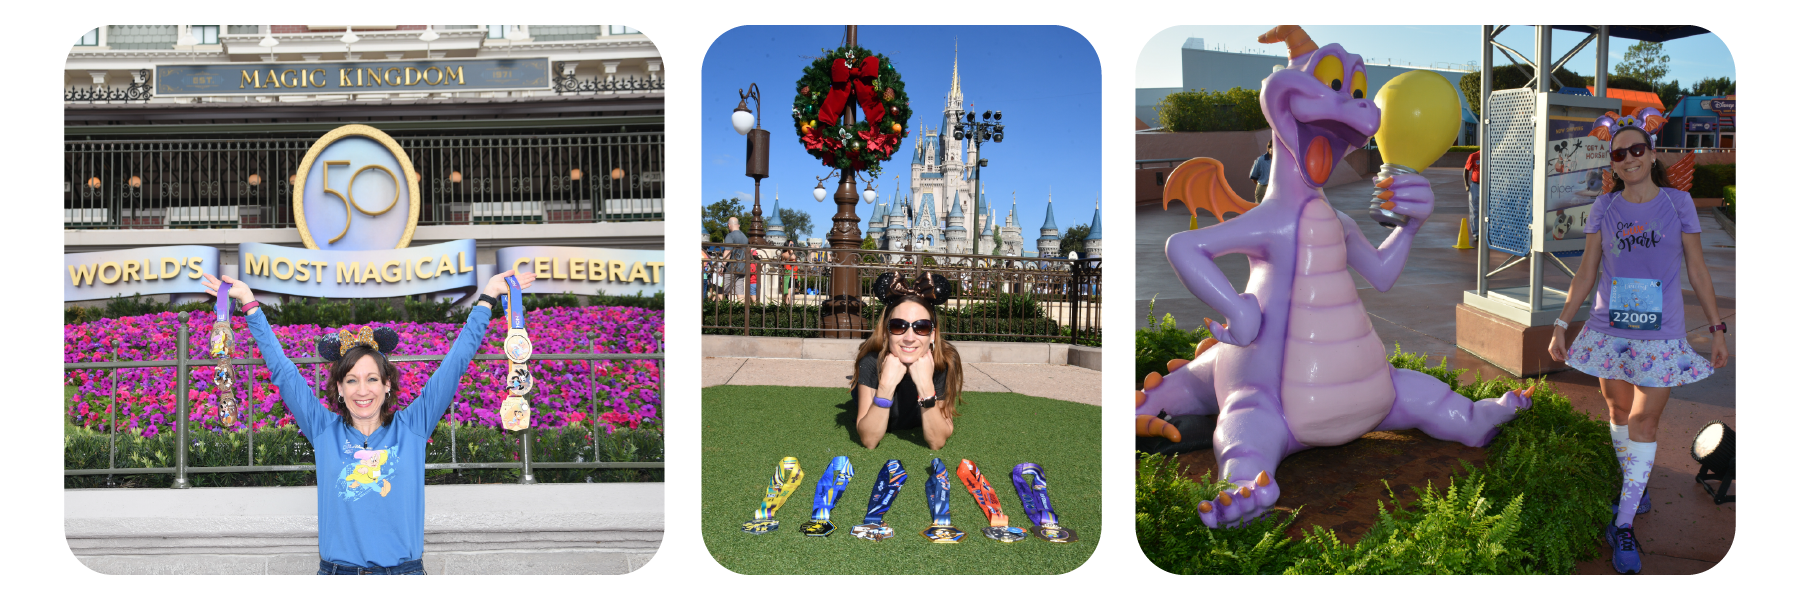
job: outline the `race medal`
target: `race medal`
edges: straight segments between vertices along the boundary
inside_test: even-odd
[[[804,477],[804,473],[801,469],[795,457],[785,457],[778,463],[778,469],[771,479],[765,491],[765,496],[760,505],[753,515],[753,519],[744,523],[741,528],[745,532],[753,534],[762,534],[774,531],[779,528],[779,522],[774,517],[777,511],[800,485]]]
[[[852,528],[852,535],[858,538],[871,541],[880,541],[893,537],[896,531],[884,522],[883,517],[891,508],[908,476],[898,459],[889,459],[883,467],[873,487],[866,514],[863,523]]]
[[[1025,530],[1009,525],[1009,520],[1000,505],[997,493],[979,469],[969,460],[963,459],[959,465],[958,474],[959,478],[989,520],[989,526],[983,529],[983,533],[986,537],[1005,543],[1011,543],[1023,540],[1029,537]]]
[[[1047,491],[1047,483],[1041,466],[1033,463],[1022,463],[1015,466],[1012,475],[1015,490],[1023,503],[1029,519],[1039,526],[1032,531],[1038,538],[1048,542],[1065,543],[1076,541],[1078,537],[1074,530],[1063,527],[1058,523],[1058,517],[1051,506]]]
[[[846,456],[838,456],[831,460],[824,476],[816,484],[812,518],[802,526],[802,533],[811,537],[826,537],[835,531],[835,527],[830,521],[830,514],[842,493],[854,476],[854,470]]]
[[[210,336],[209,347],[210,352],[217,361],[214,377],[214,386],[218,393],[219,415],[222,423],[227,427],[235,426],[237,419],[237,411],[232,366],[230,362],[230,350],[234,336],[230,321],[231,301],[228,295],[231,284],[221,281],[215,305],[215,322]]]
[[[508,334],[504,344],[504,350],[510,362],[506,379],[507,398],[501,407],[502,428],[512,431],[528,429],[531,425],[531,410],[525,396],[534,388],[528,362],[532,352],[531,343],[525,328],[525,308],[522,302],[520,285],[515,276],[508,276],[505,280],[509,287],[506,302],[508,322]]]
[[[930,467],[930,479],[927,483],[927,499],[932,518],[932,525],[921,532],[922,536],[934,543],[952,544],[959,543],[966,533],[951,525],[950,508],[950,484],[946,474],[947,470],[941,459],[933,458]]]

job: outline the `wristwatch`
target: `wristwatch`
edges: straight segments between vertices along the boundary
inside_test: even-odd
[[[484,293],[478,296],[477,303],[484,301],[490,305],[491,312],[498,314],[503,311],[503,305],[494,297]]]
[[[1727,332],[1727,328],[1726,323],[1722,321],[1717,325],[1713,325],[1708,327],[1709,333],[1723,333]]]
[[[919,399],[919,404],[922,410],[926,410],[935,406],[939,399],[939,395],[934,395],[924,398]]]
[[[1564,329],[1568,329],[1569,323],[1559,318],[1554,320],[1554,326],[1560,328]]]

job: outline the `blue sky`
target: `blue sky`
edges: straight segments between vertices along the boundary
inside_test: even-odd
[[[1054,192],[1058,228],[1091,222],[1101,183],[1100,66],[1096,52],[1083,36],[1063,27],[990,26],[986,27],[917,27],[861,26],[858,45],[888,56],[904,79],[914,117],[901,149],[886,163],[877,187],[883,204],[891,201],[897,181],[901,190],[909,189],[910,159],[921,117],[930,128],[939,127],[959,44],[963,99],[977,111],[1001,109],[1006,127],[1005,142],[982,145],[990,164],[982,173],[983,185],[1001,220],[1015,190],[1028,241],[1043,221],[1046,193]],[[743,175],[745,139],[733,130],[729,117],[739,101],[737,90],[756,82],[763,95],[763,128],[771,132],[770,177],[763,181],[764,218],[768,217],[778,185],[785,208],[805,210],[813,216],[813,237],[826,238],[835,209],[829,197],[822,203],[812,199],[810,190],[830,171],[805,152],[792,126],[790,111],[795,83],[805,66],[844,39],[842,26],[747,26],[726,31],[708,50],[702,73],[702,205],[737,195],[748,209],[754,182]],[[857,209],[865,230],[874,204],[859,203]]]
[[[1480,68],[1480,26],[1321,26],[1307,25],[1305,30],[1320,44],[1339,43],[1348,51],[1364,56],[1365,62],[1430,66],[1471,63]],[[1176,26],[1157,33],[1143,48],[1137,65],[1136,88],[1175,87],[1180,85],[1180,48],[1190,36],[1204,38],[1209,49],[1223,44],[1231,52],[1256,51],[1280,55],[1285,46],[1256,44],[1255,38],[1271,26]],[[1711,33],[1667,42],[1663,46],[1664,54],[1671,57],[1669,78],[1678,81],[1685,87],[1703,78],[1725,76],[1736,80],[1735,64],[1724,42]],[[1532,26],[1515,26],[1500,34],[1500,42],[1528,56],[1534,46]],[[1583,76],[1593,76],[1596,46],[1592,43],[1564,66]],[[1557,58],[1586,36],[1575,32],[1556,31],[1551,40]],[[1610,43],[1611,62],[1618,62],[1634,41],[1615,37]],[[1509,64],[1502,54],[1496,53],[1495,65]]]

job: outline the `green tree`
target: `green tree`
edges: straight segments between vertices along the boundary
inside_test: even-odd
[[[810,213],[788,208],[781,208],[779,212],[784,228],[791,240],[803,236],[811,236],[814,230]]]
[[[1061,257],[1068,257],[1071,252],[1079,252],[1084,251],[1084,241],[1090,230],[1090,224],[1073,225],[1065,231],[1058,248]]]
[[[1521,64],[1510,64],[1502,66],[1496,66],[1493,70],[1493,91],[1523,88],[1533,81],[1534,68]],[[1477,72],[1471,72],[1461,77],[1457,85],[1463,93],[1471,111],[1479,115],[1481,108],[1480,96],[1481,74]],[[1551,83],[1551,91],[1556,91],[1565,85],[1581,85],[1585,82],[1591,85],[1591,80],[1584,78],[1578,74],[1565,68],[1560,68],[1554,71],[1554,78]]]
[[[739,200],[735,198],[730,198],[717,201],[706,206],[703,210],[703,226],[706,230],[710,240],[714,242],[722,242],[728,230],[727,220],[732,217],[740,217],[740,226],[747,226],[744,208]]]
[[[1170,131],[1252,131],[1269,128],[1259,103],[1259,91],[1238,87],[1223,91],[1192,90],[1172,93],[1159,100],[1154,109],[1164,128]]]
[[[1668,74],[1671,58],[1663,53],[1661,43],[1639,41],[1627,49],[1623,59],[1614,65],[1612,75],[1618,76],[1634,77],[1654,85],[1661,83],[1663,77]]]
[[[1657,92],[1657,85],[1633,76],[1609,76],[1607,84],[1608,89],[1616,89],[1649,92]],[[1584,84],[1591,87],[1595,85],[1595,77],[1583,77]]]
[[[1673,109],[1674,105],[1686,94],[1677,80],[1672,80],[1666,83],[1658,85],[1654,90],[1663,105],[1663,110],[1665,113]]]
[[[874,236],[867,236],[862,242],[860,248],[864,250],[878,250],[878,242]]]
[[[1722,96],[1735,94],[1735,82],[1728,77],[1717,77],[1715,78],[1704,78],[1692,86],[1690,95],[1697,96]]]

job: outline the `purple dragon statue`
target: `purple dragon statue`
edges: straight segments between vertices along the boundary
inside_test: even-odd
[[[1212,182],[1190,187],[1189,211],[1201,206],[1222,217],[1220,205],[1240,213],[1234,220],[1170,236],[1164,249],[1176,275],[1191,292],[1223,315],[1225,323],[1205,322],[1216,342],[1203,344],[1192,361],[1171,361],[1168,377],[1151,372],[1137,396],[1139,436],[1174,430],[1157,415],[1219,415],[1213,438],[1221,478],[1236,487],[1196,506],[1207,527],[1233,527],[1272,508],[1281,492],[1274,474],[1282,458],[1309,447],[1343,445],[1371,431],[1417,428],[1436,438],[1482,447],[1493,439],[1499,426],[1530,405],[1531,390],[1509,391],[1500,398],[1471,402],[1431,375],[1390,367],[1384,345],[1374,332],[1348,268],[1356,269],[1378,290],[1387,291],[1400,275],[1416,232],[1433,211],[1433,193],[1424,175],[1402,174],[1376,182],[1384,207],[1409,218],[1376,249],[1350,217],[1332,208],[1322,190],[1335,166],[1350,150],[1363,146],[1379,127],[1380,110],[1369,96],[1362,58],[1334,44],[1319,47],[1297,26],[1280,26],[1258,38],[1263,43],[1287,42],[1291,62],[1264,80],[1260,101],[1275,138],[1272,177],[1264,202],[1252,209],[1218,180],[1217,163],[1195,165],[1211,172]],[[1227,254],[1247,254],[1251,270],[1246,292],[1239,294],[1213,260]]]

